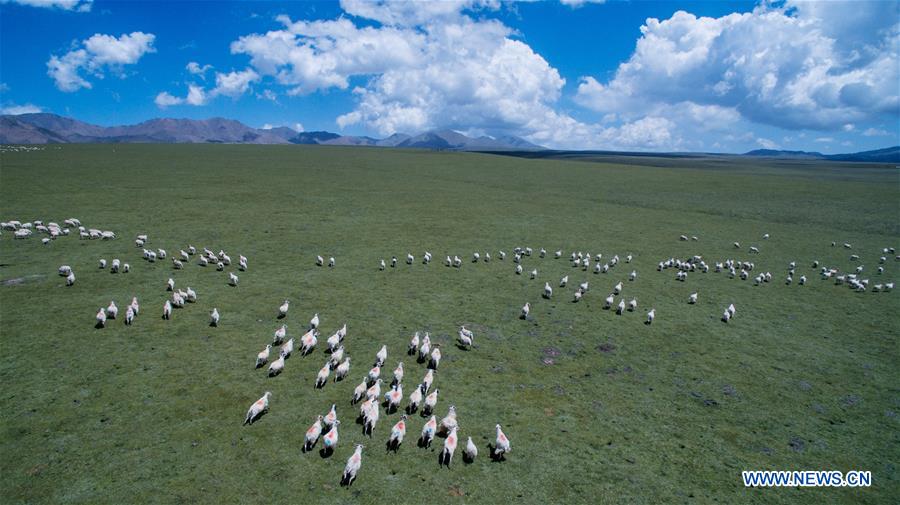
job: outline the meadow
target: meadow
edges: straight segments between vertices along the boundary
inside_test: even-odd
[[[900,280],[900,263],[889,254],[883,275],[874,273],[883,247],[900,247],[900,173],[895,166],[732,159],[530,159],[474,153],[307,146],[169,145],[60,145],[40,151],[0,153],[0,218],[60,222],[75,216],[86,226],[116,231],[117,240],[15,240],[4,230],[0,240],[0,503],[488,503],[898,503],[900,497],[900,292],[858,293],[820,278],[812,261],[849,271],[861,263],[873,283]],[[438,419],[457,406],[462,443],[471,435],[481,453],[473,464],[464,464],[459,449],[449,469],[437,466],[442,438],[427,449],[415,447],[423,417],[411,416],[407,438],[395,455],[384,448],[399,413],[382,416],[372,438],[363,436],[350,395],[384,343],[389,352],[382,376],[404,361],[406,396],[426,371],[403,351],[414,331],[429,332],[445,353],[433,386],[439,388]],[[310,356],[293,355],[278,378],[254,369],[255,354],[273,339],[278,305],[289,298],[288,333],[298,338],[315,312],[322,319],[320,345]],[[740,470],[871,470],[873,482],[869,488],[747,489]],[[227,274],[191,261],[176,271],[169,260],[147,263],[133,241],[140,232],[171,255],[190,244],[250,259],[237,287],[227,286]],[[731,258],[752,261],[775,279],[760,286],[719,273],[691,273],[682,284],[671,270],[657,272],[658,261],[702,255],[709,264]],[[349,379],[314,389],[315,374],[326,360],[324,339],[347,322],[346,352],[353,358]],[[341,421],[341,442],[331,458],[301,451],[305,430],[335,402]],[[602,275],[573,268],[567,258],[572,251],[635,257]],[[131,328],[117,320],[95,330],[94,313],[114,299],[123,312],[133,295],[141,301],[141,312]],[[200,299],[162,321],[166,279],[196,289]],[[600,307],[618,281],[639,310],[620,316]],[[337,485],[355,443],[365,444],[359,477],[350,488]],[[498,422],[511,440],[512,450],[501,463],[486,458]],[[240,426],[248,407],[267,390],[273,393],[268,413],[251,426]],[[535,280],[514,273],[511,250],[518,246],[535,248],[522,267],[540,272]],[[463,351],[454,345],[460,324],[475,331],[475,348]],[[113,274],[96,266],[101,257],[131,263],[131,273]],[[808,284],[785,286],[786,266],[793,260]],[[71,264],[78,280],[68,288],[56,268]],[[571,302],[575,286],[588,279],[591,289],[579,303]],[[727,325],[719,319],[728,303],[736,304],[737,316]],[[336,268],[314,266],[316,254],[336,258]],[[536,257],[541,248],[564,251],[562,259]],[[492,253],[492,262],[470,263],[474,251]],[[464,259],[459,269],[443,266],[446,254]],[[206,324],[213,306],[222,314],[218,328]],[[378,261],[400,258],[397,267],[379,271]],[[540,298],[545,281],[556,290],[550,301]],[[533,305],[528,321],[518,317],[525,301]],[[652,326],[643,324],[651,306],[658,313]],[[435,255],[429,266],[420,261],[425,250]],[[686,304],[692,292],[699,292],[699,304]]]

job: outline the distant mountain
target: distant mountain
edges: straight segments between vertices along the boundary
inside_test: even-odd
[[[794,151],[763,149],[755,150],[747,152],[742,156],[772,157],[798,159],[821,159],[835,161],[868,162],[893,163],[900,163],[900,145],[881,149],[854,153],[827,155],[817,152]]]
[[[238,143],[261,144],[303,144],[359,146],[400,147],[457,150],[521,150],[544,149],[517,137],[487,137],[471,138],[451,130],[433,131],[414,136],[398,133],[384,139],[380,139],[364,136],[345,136],[325,131],[299,132],[286,127],[255,129],[238,121],[220,118],[202,120],[166,118],[149,120],[135,125],[105,127],[89,124],[70,118],[47,113],[0,116],[0,144],[88,143]]]

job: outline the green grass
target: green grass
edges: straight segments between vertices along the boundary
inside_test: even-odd
[[[354,148],[200,145],[65,145],[28,153],[4,153],[0,159],[0,218],[7,220],[80,218],[86,226],[115,230],[121,239],[107,242],[63,238],[46,247],[36,238],[15,241],[7,231],[0,238],[0,280],[0,302],[0,430],[2,503],[896,503],[900,498],[900,327],[898,293],[858,294],[819,279],[810,262],[850,269],[849,251],[829,244],[851,242],[873,283],[899,279],[900,263],[889,260],[881,277],[874,273],[881,247],[900,246],[900,177],[894,167],[799,163],[782,166],[699,160],[676,167],[666,159],[591,163],[470,154]],[[426,371],[402,353],[415,330],[428,330],[445,351],[435,384],[441,391],[437,415],[457,405],[462,440],[471,435],[482,451],[476,463],[438,469],[439,438],[429,451],[414,446],[423,421],[415,415],[399,454],[386,454],[385,441],[399,414],[383,415],[371,440],[363,436],[348,398],[383,343],[390,349],[385,373],[404,360],[406,395]],[[271,338],[278,306],[286,297],[292,301],[287,328],[296,337],[315,311],[322,317],[322,340],[347,321],[346,349],[354,361],[349,380],[314,390],[315,375],[326,359],[322,344],[311,356],[289,358],[284,374],[272,379],[252,366],[256,354]],[[741,469],[797,469],[872,470],[874,486],[863,489],[744,489]],[[174,253],[190,244],[250,258],[237,289],[226,286],[227,274],[195,265],[174,272],[169,261],[147,264],[132,241],[137,233],[149,233],[151,246]],[[514,275],[511,255],[499,262],[496,251],[520,246],[636,256],[604,275],[572,269],[567,260],[525,258],[525,272],[538,268],[538,280]],[[776,280],[760,287],[718,274],[690,274],[685,284],[654,268],[661,259],[698,254],[712,261],[749,258]],[[305,429],[334,402],[343,421],[338,451],[329,459],[300,451]],[[132,328],[114,320],[102,331],[93,328],[96,309],[115,299],[122,310],[133,295],[140,299],[142,311]],[[165,280],[196,289],[201,299],[161,321]],[[637,313],[619,317],[601,309],[604,298],[619,280],[640,305]],[[350,489],[337,486],[345,462],[357,442],[366,444],[360,476]],[[502,424],[514,447],[504,463],[485,458],[496,422]],[[247,407],[266,390],[273,391],[270,412],[253,426],[240,427]],[[476,347],[467,353],[452,346],[460,323],[476,330]],[[96,267],[99,257],[131,263],[132,273],[113,275]],[[785,265],[796,260],[809,285],[784,286]],[[78,282],[68,289],[55,270],[63,263],[73,266]],[[570,303],[574,285],[588,279],[592,289],[579,304]],[[490,251],[495,261],[474,265],[468,262],[473,251]],[[335,269],[314,267],[315,254],[337,258]],[[728,326],[718,316],[733,301],[739,313]],[[466,260],[461,270],[442,266],[447,253]],[[399,267],[378,272],[378,259],[401,258]],[[223,314],[218,329],[206,325],[213,305]],[[539,298],[545,280],[556,289],[552,302]],[[530,321],[517,319],[525,300],[533,305]],[[657,322],[645,327],[643,314],[655,306]],[[432,265],[419,263],[424,249],[435,253]],[[688,293],[700,291],[700,304],[687,306]],[[412,267],[402,263],[408,250],[418,258]],[[541,362],[548,351],[559,351],[551,365]],[[700,236],[697,242],[679,242],[680,234]],[[748,257],[746,247],[756,244],[762,254]],[[639,271],[636,283],[625,280],[632,267]],[[571,287],[555,288],[566,273]]]

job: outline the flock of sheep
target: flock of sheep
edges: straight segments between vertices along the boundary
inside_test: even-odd
[[[460,429],[455,405],[450,405],[445,416],[439,422],[435,413],[440,390],[432,385],[442,358],[441,346],[431,342],[430,334],[415,332],[404,352],[426,368],[423,378],[407,395],[404,412],[390,430],[386,445],[389,450],[397,451],[405,438],[411,416],[419,410],[424,421],[418,443],[420,447],[429,447],[436,435],[444,437],[444,445],[439,457],[439,464],[449,466],[457,448]],[[394,368],[388,390],[383,392],[382,368],[388,357],[387,344],[377,352],[371,367],[350,395],[349,404],[360,404],[358,420],[362,425],[364,434],[372,437],[384,407],[387,416],[401,409],[404,397],[403,382],[405,371],[402,361]],[[284,372],[286,362],[297,350],[301,356],[310,356],[318,345],[320,318],[316,312],[297,344],[284,323],[274,331],[273,340],[256,354],[255,365],[258,370],[266,365],[268,377],[276,377]],[[771,272],[751,274],[756,268],[754,261],[730,258],[708,264],[701,255],[688,258],[667,258],[657,263],[657,272],[676,270],[676,280],[684,282],[688,276],[725,272],[730,279],[750,280],[757,286],[773,280]],[[34,232],[46,234],[45,244],[76,229],[82,239],[116,239],[114,232],[85,228],[77,218],[63,220],[63,226],[55,223],[9,221],[0,223],[1,229],[14,232],[15,238],[29,238]],[[333,383],[344,381],[350,373],[351,358],[346,348],[348,329],[346,322],[326,339],[325,362],[316,375],[315,389],[325,388],[333,372]],[[335,404],[325,415],[318,414],[305,434],[303,451],[308,452],[322,439],[322,453],[329,455],[338,447],[340,422]],[[233,261],[226,252],[188,246],[171,257],[173,270],[183,269],[195,256],[200,267],[215,265],[216,271],[224,271]],[[569,255],[572,268],[596,274],[613,273],[620,263],[632,264],[633,254],[615,255],[604,262],[603,255],[578,252]],[[823,279],[833,279],[836,285],[847,285],[855,291],[867,291],[871,281],[861,276],[866,267],[861,264],[848,273],[835,266],[822,266],[816,261],[811,264]],[[172,296],[164,301],[162,319],[171,319],[175,309],[197,302],[199,296],[190,286],[177,290],[174,280],[170,277],[164,287]],[[633,296],[626,302],[624,282],[618,281],[601,307],[620,316],[637,310],[638,302]],[[346,465],[340,483],[350,486],[361,467],[363,445],[357,444]],[[244,425],[251,425],[269,410],[272,393],[268,391],[251,405],[244,418]],[[136,237],[135,246],[143,251],[142,258],[151,263],[170,257],[165,249],[148,249],[149,237],[143,234]],[[510,451],[510,442],[498,423],[490,456],[500,461]],[[531,247],[517,247],[512,251],[515,276],[525,273],[523,263],[535,254]],[[119,308],[112,300],[107,307],[101,307],[96,314],[96,328],[104,328],[110,319],[118,319]],[[99,259],[99,267],[114,273],[129,273],[131,265],[115,258],[108,264],[106,259]],[[476,335],[464,326],[458,329],[458,347],[466,351],[472,347]],[[124,324],[131,325],[141,310],[135,296],[125,308]],[[474,461],[479,451],[469,436],[462,453],[466,462]],[[76,282],[72,266],[63,265],[57,270],[69,287]],[[575,288],[572,301],[576,303],[589,293],[589,283],[586,279]],[[875,274],[882,275],[888,254],[895,255],[895,248],[883,248]],[[474,252],[471,263],[489,263],[492,259],[490,252]],[[732,302],[722,312],[721,320],[726,323],[735,317],[736,307]],[[463,268],[463,259],[447,255],[443,263],[448,267]],[[277,310],[277,319],[286,319],[290,310],[290,300],[285,300]],[[318,267],[335,267],[335,257],[326,260],[320,254],[314,261]],[[797,265],[793,260],[787,267],[786,285],[792,285]],[[892,291],[894,282],[872,284],[872,292]],[[541,295],[545,300],[554,297],[553,285],[545,281]],[[218,326],[220,318],[218,308],[212,308],[209,326]],[[247,258],[238,254],[238,270],[245,272],[249,266]],[[531,303],[527,302],[521,307],[520,319],[529,319]],[[696,306],[700,301],[699,292],[692,292],[685,303]],[[238,274],[227,272],[229,286],[238,286]],[[651,307],[644,324],[651,325],[656,317],[656,309]],[[426,251],[421,258],[424,265],[432,262],[432,254]],[[638,272],[634,268],[626,277],[630,283],[637,279]],[[557,283],[561,289],[568,286],[569,278],[567,274]],[[417,260],[413,254],[407,253],[405,263],[410,266]],[[532,279],[538,278],[538,268],[533,268],[528,275]],[[748,254],[759,254],[759,246],[750,246]],[[389,262],[391,268],[397,268],[398,259],[395,255]],[[502,249],[495,257],[503,262],[507,255]],[[378,269],[386,270],[388,262],[381,258]],[[797,285],[805,285],[808,277],[800,275]],[[549,253],[541,248],[536,255],[544,259]],[[554,259],[563,258],[563,250],[553,252]],[[859,255],[852,254],[849,261],[859,262]],[[681,240],[699,240],[682,235]],[[271,354],[277,345],[277,356]],[[742,247],[735,241],[735,250]],[[843,247],[853,249],[848,242]]]

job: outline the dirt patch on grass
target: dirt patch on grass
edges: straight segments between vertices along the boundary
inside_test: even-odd
[[[546,347],[542,349],[542,354],[547,357],[557,357],[561,355],[562,351],[559,349],[555,347]]]
[[[451,486],[448,491],[449,496],[460,497],[465,496],[465,492],[459,487],[457,486]]]
[[[600,344],[597,348],[600,352],[607,353],[612,353],[615,351],[616,347],[613,343],[608,342],[606,343]]]
[[[25,283],[34,281],[40,279],[44,277],[43,275],[31,275],[27,276],[1,280],[0,285],[5,286],[13,286],[20,285]]]

